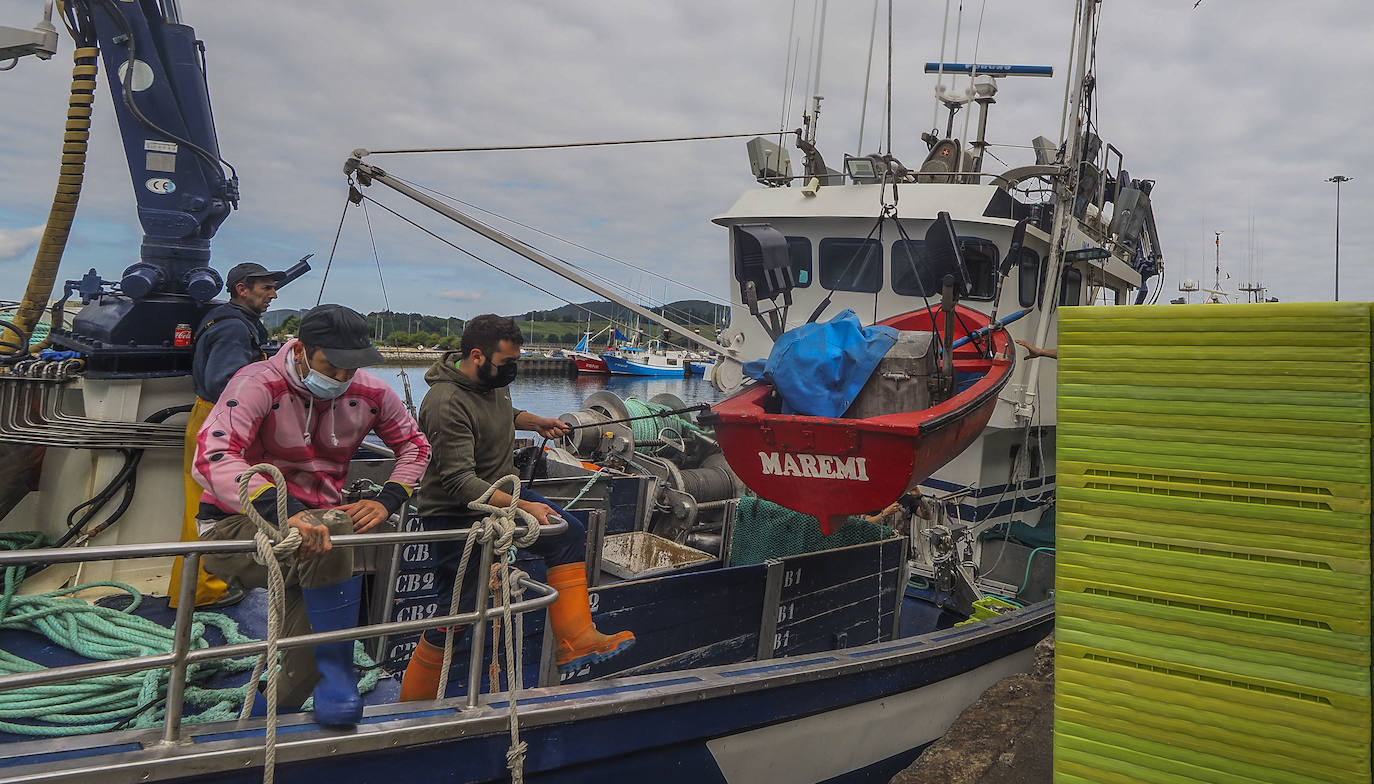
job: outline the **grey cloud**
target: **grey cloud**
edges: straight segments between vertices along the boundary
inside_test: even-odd
[[[461,289],[449,289],[451,290],[440,291],[438,295],[441,299],[458,302],[473,302],[481,300],[487,295],[484,291]]]
[[[36,246],[43,233],[44,227],[41,225],[32,227],[17,229],[0,229],[0,261],[7,261],[19,258],[28,251]]]
[[[268,0],[184,4],[183,14],[206,42],[221,147],[243,176],[244,201],[214,241],[221,268],[243,258],[329,253],[346,194],[341,166],[350,149],[551,142],[768,130],[779,121],[790,0],[747,3],[536,2],[528,3],[285,4]],[[1212,231],[1223,230],[1223,265],[1243,278],[1252,243],[1264,258],[1264,280],[1284,299],[1330,299],[1334,188],[1322,180],[1337,172],[1357,178],[1342,190],[1342,298],[1374,299],[1374,276],[1358,263],[1374,245],[1366,216],[1374,205],[1374,156],[1361,132],[1374,112],[1359,94],[1374,57],[1362,38],[1374,24],[1371,4],[1224,0],[1135,3],[1110,0],[1102,5],[1097,119],[1103,136],[1124,151],[1131,175],[1158,180],[1155,201],[1167,254],[1169,296],[1183,274],[1197,278],[1213,253]],[[752,187],[741,141],[555,151],[376,157],[390,171],[555,234],[721,294],[727,292],[726,234],[708,221]],[[1035,135],[1057,136],[1073,0],[988,4],[977,55],[980,61],[1053,64],[1055,80],[1004,80],[988,133],[994,143],[1025,146]],[[0,192],[0,212],[23,224],[41,221],[56,173],[70,41],[58,58],[0,74],[9,125],[0,156],[10,186]],[[556,300],[502,276],[373,208],[370,214],[392,309],[446,312],[456,303],[441,296],[461,274],[463,290],[489,292],[490,307],[506,312],[557,305]],[[821,85],[820,147],[833,167],[855,150],[872,9],[870,3],[830,3]],[[896,4],[892,151],[911,166],[925,153],[917,136],[932,123],[934,77],[921,74],[922,63],[939,58],[942,3]],[[136,227],[127,173],[102,74],[80,217]],[[384,308],[371,243],[359,208],[351,208],[330,275],[328,295],[364,310]],[[501,267],[578,302],[586,295],[376,186],[369,193]],[[558,254],[661,299],[661,282],[516,227],[512,231]],[[886,67],[885,31],[880,20],[863,152],[878,144]],[[314,304],[318,271],[283,293],[283,305]],[[978,4],[967,4],[958,59],[973,59]],[[811,4],[801,1],[794,35],[803,43],[797,67],[806,68]],[[992,148],[1009,166],[1029,161],[1026,149]],[[62,273],[75,278],[88,265],[70,255]],[[783,125],[797,127],[802,104],[795,100]],[[670,288],[669,299],[696,295]]]

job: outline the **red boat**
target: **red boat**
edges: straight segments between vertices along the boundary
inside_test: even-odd
[[[1015,356],[1006,330],[996,329],[953,350],[953,370],[964,388],[927,408],[862,418],[834,418],[780,414],[772,385],[761,383],[733,395],[712,408],[715,435],[732,470],[760,497],[817,517],[825,534],[841,526],[847,516],[881,510],[967,448],[984,430],[994,410],[1000,392],[1010,378]],[[937,307],[896,316],[878,323],[906,332],[942,332],[944,318]],[[988,316],[958,305],[953,342],[988,326]]]
[[[598,356],[586,352],[571,350],[563,350],[562,355],[574,359],[578,374],[609,374],[609,370],[604,360]]]

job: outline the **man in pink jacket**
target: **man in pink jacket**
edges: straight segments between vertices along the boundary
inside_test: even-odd
[[[384,521],[406,502],[430,461],[430,445],[389,385],[358,367],[380,364],[383,358],[371,344],[364,317],[341,305],[320,305],[301,316],[299,339],[288,342],[271,358],[243,367],[228,383],[199,432],[193,474],[204,490],[197,519],[201,540],[250,539],[257,530],[238,502],[238,477],[255,463],[268,462],[282,471],[287,487],[275,487],[266,476],[256,475],[250,480],[250,501],[267,520],[275,520],[278,493],[287,493],[288,523],[303,537],[298,552],[282,561],[287,587],[283,636],[351,628],[357,625],[361,580],[353,575],[352,548],[331,548],[330,534],[363,533]],[[330,725],[355,725],[363,713],[352,662],[353,642],[338,642],[284,652],[278,693],[281,706],[298,708],[313,691],[316,722]],[[341,505],[341,491],[352,456],[369,432],[375,432],[397,457],[392,473],[377,498]],[[248,554],[205,556],[204,565],[209,573],[247,588],[267,586],[267,571]]]

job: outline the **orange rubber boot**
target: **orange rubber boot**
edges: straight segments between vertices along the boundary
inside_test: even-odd
[[[558,600],[549,608],[550,621],[558,643],[556,662],[560,672],[573,672],[584,666],[606,660],[626,650],[635,643],[633,632],[625,631],[609,635],[602,634],[594,627],[589,606],[584,563],[572,563],[548,568],[547,583],[559,592]]]
[[[443,649],[428,642],[422,635],[402,678],[399,701],[436,700],[443,659]]]

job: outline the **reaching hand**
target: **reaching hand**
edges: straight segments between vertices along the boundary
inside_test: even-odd
[[[541,417],[534,424],[534,430],[542,436],[549,439],[563,437],[571,432],[571,426],[564,422],[558,419],[545,417]]]
[[[309,509],[291,516],[287,522],[291,526],[299,531],[301,535],[301,542],[296,554],[297,560],[306,561],[323,554],[332,549],[328,527],[324,525],[318,525],[311,522],[308,516]]]
[[[376,500],[366,499],[335,508],[346,513],[353,521],[355,533],[363,533],[370,530],[380,523],[385,521],[389,516],[384,505]]]
[[[1015,343],[1024,347],[1027,351],[1027,358],[1043,357],[1050,358],[1057,358],[1057,349],[1044,349],[1036,346],[1024,340],[1016,339]]]

